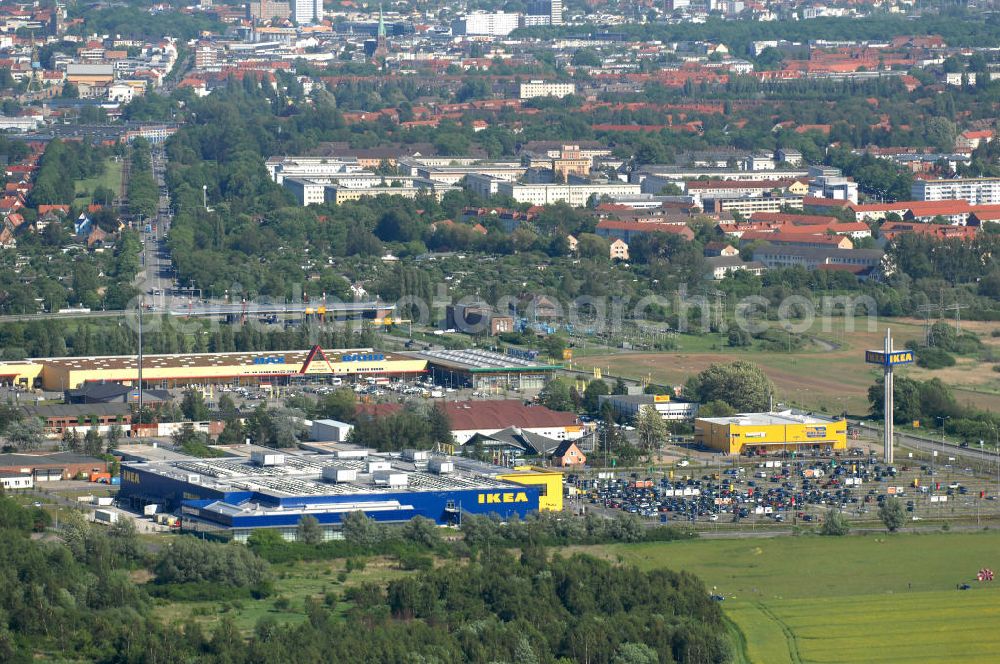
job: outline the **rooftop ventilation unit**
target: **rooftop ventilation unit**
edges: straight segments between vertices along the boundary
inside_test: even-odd
[[[251,462],[255,465],[264,467],[269,466],[280,466],[285,464],[285,456],[286,455],[266,452],[255,452],[257,451],[251,453]]]
[[[455,466],[453,462],[440,459],[431,459],[428,464],[428,468],[432,473],[441,474],[447,474],[455,472]]]
[[[323,479],[335,483],[343,483],[356,481],[358,472],[354,469],[341,468],[329,466],[323,468],[322,475]]]
[[[380,486],[399,487],[404,487],[408,485],[408,477],[406,473],[387,471],[377,471],[372,474],[373,483]]]

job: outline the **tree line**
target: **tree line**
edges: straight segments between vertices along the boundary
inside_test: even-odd
[[[187,536],[166,537],[156,551],[146,549],[128,518],[106,528],[87,523],[79,511],[63,510],[57,538],[33,539],[31,533],[44,531],[51,523],[44,509],[23,507],[12,498],[0,496],[0,577],[6,590],[0,597],[0,659],[17,664],[73,653],[80,660],[124,663],[194,661],[213,663],[272,662],[387,662],[440,661],[485,662],[505,661],[552,663],[559,661],[617,662],[666,661],[707,663],[728,661],[730,650],[720,608],[695,576],[663,570],[645,572],[580,555],[553,558],[529,539],[518,549],[487,546],[481,541],[444,545],[432,523],[418,519],[400,527],[379,526],[358,512],[346,517],[344,542],[321,543],[314,524],[299,524],[309,542],[286,543],[273,531],[256,530],[247,546],[210,542]],[[224,601],[261,602],[274,595],[276,573],[259,553],[287,561],[310,558],[310,551],[348,557],[344,581],[351,570],[365,568],[364,556],[386,550],[390,540],[409,571],[387,584],[363,581],[304,600],[305,622],[284,625],[265,614],[248,635],[240,632],[229,617],[208,629],[190,613],[177,624],[167,625],[154,615],[154,602]],[[416,562],[430,554],[461,557],[463,562],[436,569]],[[151,580],[136,584],[130,574],[140,570]],[[288,599],[268,600],[288,610]]]

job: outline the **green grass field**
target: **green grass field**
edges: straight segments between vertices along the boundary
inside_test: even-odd
[[[386,583],[408,573],[382,558],[369,559],[365,569],[352,571],[344,582],[337,580],[338,572],[344,571],[345,559],[276,565],[271,568],[275,577],[273,594],[264,600],[242,599],[227,601],[209,601],[177,602],[157,600],[155,613],[167,623],[180,624],[192,617],[210,629],[216,623],[228,615],[240,629],[249,633],[261,618],[269,616],[282,623],[296,623],[306,619],[305,604],[308,597],[322,601],[327,591],[337,595],[337,607],[343,611],[348,605],[342,601],[345,589],[366,582]],[[288,605],[280,608],[275,604],[279,597],[287,599]]]
[[[97,187],[106,187],[120,195],[121,178],[123,166],[123,162],[108,158],[104,171],[100,176],[76,181],[74,185],[77,199],[88,198],[91,196]]]
[[[727,597],[722,607],[745,635],[747,660],[764,664],[792,662],[995,662],[1000,651],[1000,633],[994,627],[1000,615],[1000,585],[976,582],[975,575],[982,566],[1000,570],[1000,532],[990,532],[829,538],[816,537],[699,541],[651,544],[580,547],[585,551],[648,569],[659,567],[688,570],[700,576],[710,589]],[[955,589],[961,582],[974,586],[968,592]]]

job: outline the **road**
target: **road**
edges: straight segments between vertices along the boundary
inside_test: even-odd
[[[143,244],[141,260],[141,269],[134,284],[140,291],[147,302],[160,309],[164,308],[165,303],[162,299],[172,289],[172,264],[166,242],[166,238],[173,220],[169,194],[165,182],[166,155],[161,146],[153,149],[151,156],[152,167],[155,181],[160,190],[157,217],[147,221],[152,232],[145,232],[145,228],[140,228]]]
[[[907,433],[896,432],[896,444],[927,452],[937,451],[940,460],[944,454],[943,464],[948,456],[992,464],[998,461],[998,452],[982,451],[976,447],[962,448],[955,444]],[[858,426],[878,439],[882,438],[882,428],[863,423],[855,422],[850,426]]]

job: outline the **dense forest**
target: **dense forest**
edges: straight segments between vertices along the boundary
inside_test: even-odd
[[[156,604],[187,601],[205,598],[263,602],[275,591],[277,573],[256,552],[281,557],[283,547],[292,547],[306,558],[328,546],[320,543],[284,544],[274,532],[252,537],[250,546],[214,543],[185,536],[165,537],[155,551],[147,551],[128,519],[107,528],[88,524],[77,511],[62,511],[57,536],[41,540],[30,537],[51,525],[47,511],[21,507],[14,498],[0,497],[0,577],[6,591],[0,597],[0,660],[18,664],[72,654],[75,659],[115,663],[200,662],[225,664],[279,662],[411,663],[416,662],[587,662],[591,663],[658,662],[722,663],[729,660],[730,647],[722,613],[701,582],[690,574],[663,570],[644,572],[581,555],[565,558],[528,543],[519,549],[464,544],[461,555],[438,569],[414,561],[433,551],[449,556],[435,529],[420,520],[389,532],[358,513],[349,517],[339,555],[348,555],[348,571],[359,553],[394,550],[410,571],[384,584],[360,581],[305,599],[303,623],[283,625],[265,614],[250,634],[241,633],[227,616],[209,630],[191,616],[176,625],[165,625],[153,615]],[[309,540],[315,526],[304,521],[300,528]],[[137,571],[151,581],[137,584],[130,575]]]

